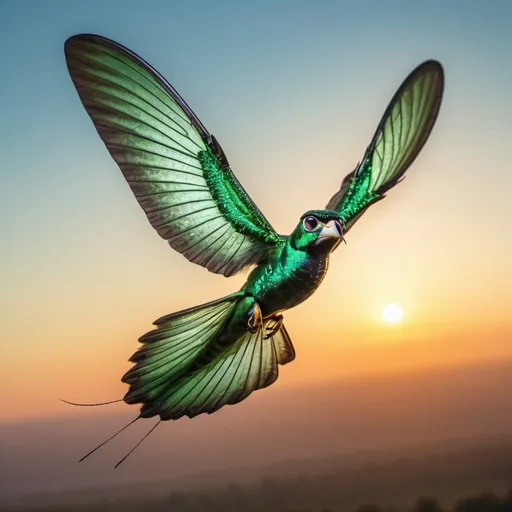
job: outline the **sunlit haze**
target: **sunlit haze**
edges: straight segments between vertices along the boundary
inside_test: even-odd
[[[403,309],[400,305],[395,303],[392,303],[385,306],[382,311],[382,318],[385,322],[392,323],[397,323],[401,321],[404,317],[404,313]]]

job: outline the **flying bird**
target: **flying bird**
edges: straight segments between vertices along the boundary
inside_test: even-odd
[[[247,269],[252,269],[240,290],[211,302],[163,316],[154,322],[155,328],[140,338],[141,346],[129,359],[134,364],[121,380],[130,387],[122,400],[128,404],[140,404],[140,413],[133,421],[85,456],[89,455],[139,418],[159,417],[159,421],[133,449],[162,421],[213,413],[225,405],[239,403],[254,391],[271,385],[278,378],[278,367],[295,360],[294,347],[283,322],[283,313],[303,302],[315,292],[327,273],[330,256],[363,213],[401,180],[429,137],[440,108],[444,83],[443,69],[438,61],[427,60],[412,71],[393,96],[360,163],[342,180],[340,188],[322,209],[306,210],[289,236],[278,234],[238,181],[220,144],[166,79],[143,59],[117,42],[97,35],[81,34],[69,38],[64,45],[68,69],[81,101],[112,157],[118,165],[139,204],[157,233],[188,260],[227,278]]]

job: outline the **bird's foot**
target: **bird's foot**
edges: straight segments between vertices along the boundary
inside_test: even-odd
[[[263,323],[263,318],[260,306],[256,301],[249,311],[249,318],[247,324],[247,328],[250,333],[255,333],[262,327]]]
[[[282,325],[284,320],[283,315],[276,315],[272,317],[267,325],[266,329],[266,333],[263,339],[267,339],[273,336],[278,332]]]

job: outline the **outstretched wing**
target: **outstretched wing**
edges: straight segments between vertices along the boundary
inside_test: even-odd
[[[443,69],[438,61],[426,61],[410,73],[393,97],[382,118],[360,164],[344,178],[340,189],[330,200],[325,208],[338,211],[346,224],[346,232],[370,205],[384,198],[384,193],[397,184],[419,153],[429,136],[438,115],[442,97],[444,82]]]
[[[145,61],[120,44],[100,36],[83,34],[72,37],[65,42],[65,52],[69,72],[83,104],[111,155],[119,166],[139,203],[154,228],[174,248],[191,261],[205,267],[210,271],[230,276],[247,266],[264,260],[281,239],[245,191],[232,172],[222,148],[184,101],[167,81]]]

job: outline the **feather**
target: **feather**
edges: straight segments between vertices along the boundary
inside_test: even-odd
[[[340,190],[333,195],[325,208],[338,211],[345,222],[345,233],[356,222],[369,206],[384,198],[384,194],[403,179],[403,175],[418,155],[430,134],[438,115],[444,87],[444,74],[441,65],[435,61],[426,61],[410,73],[393,97],[383,116],[360,164],[343,179]]]
[[[247,267],[265,260],[282,240],[237,180],[219,143],[208,131],[172,86],[150,65],[134,53],[116,42],[99,36],[83,34],[69,38],[64,46],[69,72],[82,102],[111,155],[118,165],[152,226],[175,249],[192,262],[205,267],[210,271],[230,276]],[[226,243],[232,239],[238,239],[238,244]]]

